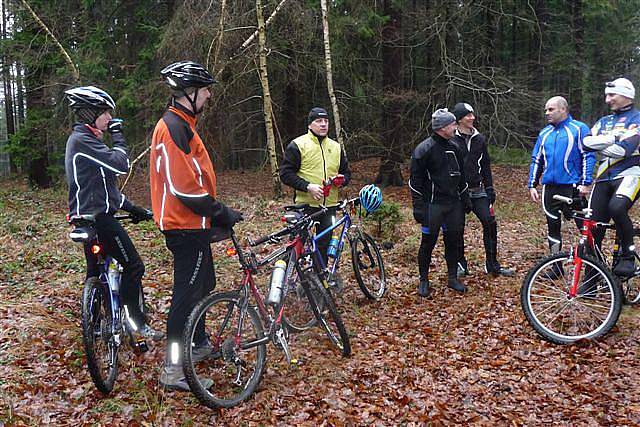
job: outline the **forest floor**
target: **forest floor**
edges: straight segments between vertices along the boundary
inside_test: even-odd
[[[527,170],[521,167],[493,167],[499,197],[495,207],[499,222],[500,262],[517,270],[515,278],[488,278],[484,273],[481,228],[476,218],[469,219],[466,233],[471,275],[465,279],[470,291],[462,297],[445,288],[446,274],[440,239],[432,267],[433,299],[418,298],[416,258],[420,230],[412,220],[408,187],[385,189],[384,198],[401,204],[402,221],[392,235],[393,248],[383,250],[389,290],[381,302],[366,302],[345,262],[346,289],[339,303],[351,336],[353,356],[342,359],[321,340],[312,345],[292,337],[291,348],[300,365],[289,367],[272,345],[268,347],[267,369],[258,390],[250,400],[232,409],[212,410],[202,407],[191,393],[163,392],[157,383],[164,356],[164,342],[138,357],[130,351],[123,352],[118,380],[112,394],[106,397],[96,390],[86,370],[80,328],[80,303],[84,265],[81,247],[68,240],[69,227],[64,220],[67,196],[64,188],[35,192],[20,180],[3,181],[0,190],[0,425],[284,425],[549,425],[640,425],[640,347],[639,309],[627,306],[614,330],[601,340],[562,347],[543,341],[526,322],[519,304],[519,290],[525,273],[546,251],[546,227],[541,209],[530,201],[525,186]],[[256,236],[279,228],[279,202],[270,201],[269,176],[265,173],[223,171],[218,178],[219,198],[244,212],[245,221],[237,227],[239,235]],[[147,267],[144,281],[154,326],[165,325],[172,283],[172,262],[163,238],[152,223],[127,226]],[[233,289],[240,279],[237,261],[224,255],[225,242],[213,245],[217,274],[217,290]],[[354,181],[346,190],[351,196],[378,170],[375,161],[354,164]],[[147,179],[141,175],[125,193],[138,204],[148,204]],[[567,225],[564,229],[565,237],[576,229]],[[266,284],[266,275],[258,283]]]

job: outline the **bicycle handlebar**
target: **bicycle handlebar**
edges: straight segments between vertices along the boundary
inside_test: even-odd
[[[317,218],[322,215],[327,211],[326,207],[321,205],[319,211],[312,214],[306,215],[299,219],[295,224],[285,227],[282,229],[268,235],[262,236],[255,240],[249,238],[248,242],[250,246],[254,247],[269,241],[279,241],[280,238],[289,235],[306,226],[313,222]]]

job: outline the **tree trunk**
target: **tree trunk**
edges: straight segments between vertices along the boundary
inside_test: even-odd
[[[571,21],[575,50],[575,56],[578,60],[572,62],[570,88],[569,96],[570,110],[575,117],[581,117],[582,97],[582,91],[584,68],[582,62],[584,47],[584,26],[585,24],[583,12],[583,4],[582,0],[571,0],[572,17]]]
[[[401,10],[395,5],[393,0],[384,0],[384,14],[390,18],[382,31],[383,41],[382,55],[383,59],[383,115],[382,120],[383,138],[387,153],[381,162],[378,175],[374,181],[383,187],[390,186],[400,186],[404,184],[400,167],[403,160],[400,148],[402,131],[401,120],[403,108],[402,94],[403,88],[402,76],[403,60],[403,53],[401,44]]]
[[[0,59],[2,62],[2,76],[4,93],[5,109],[5,115],[7,131],[7,138],[14,134],[16,130],[15,125],[15,117],[13,100],[14,98],[12,84],[13,79],[11,75],[11,62],[4,51]],[[2,20],[1,37],[2,41],[7,40],[7,15],[6,11],[7,5],[6,6],[7,0],[2,0]]]
[[[326,76],[328,92],[332,106],[336,131],[336,136],[345,156],[346,156],[346,150],[345,150],[343,137],[341,129],[341,124],[339,111],[333,85],[333,78],[331,56],[329,26],[328,19],[327,0],[321,0],[323,31],[324,46],[325,62]]]
[[[261,0],[256,0],[256,6],[258,29],[259,61],[259,73],[263,94],[263,111],[265,122],[265,126],[267,137],[267,150],[271,167],[272,178],[273,182],[273,196],[278,199],[282,197],[282,188],[279,176],[279,170],[275,147],[275,139],[273,127],[273,118],[272,105],[268,78],[267,61],[266,36],[264,16],[262,10],[262,4]]]

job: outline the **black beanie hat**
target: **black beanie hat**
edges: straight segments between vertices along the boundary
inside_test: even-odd
[[[456,118],[456,121],[458,121],[470,113],[475,113],[473,108],[470,104],[466,103],[457,103],[454,107],[452,111]]]
[[[315,107],[310,110],[310,111],[308,115],[308,124],[310,124],[315,120],[319,118],[329,118],[329,116],[326,110],[320,107]]]

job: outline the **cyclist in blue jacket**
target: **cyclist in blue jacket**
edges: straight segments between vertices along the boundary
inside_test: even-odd
[[[601,157],[595,184],[589,200],[589,206],[593,209],[592,218],[597,221],[606,222],[613,218],[617,233],[621,240],[621,259],[613,269],[616,274],[624,277],[633,275],[635,268],[635,249],[633,239],[633,225],[628,213],[638,196],[640,189],[640,155],[638,148],[640,141],[640,112],[634,107],[635,89],[631,81],[625,78],[619,78],[605,85],[605,101],[613,113],[598,120],[590,132],[594,135],[584,140],[588,150],[600,151]],[[606,231],[599,229],[593,232],[596,243],[600,247]]]
[[[590,131],[586,124],[576,120],[570,115],[566,99],[560,96],[554,96],[548,100],[545,106],[545,116],[549,124],[540,131],[532,155],[528,184],[531,198],[535,203],[541,200],[543,210],[546,216],[548,228],[548,242],[551,253],[559,252],[562,248],[561,233],[561,215],[564,211],[566,218],[568,213],[566,204],[552,198],[556,194],[568,197],[585,196],[589,192],[595,161],[595,155],[585,149],[583,141]],[[536,187],[540,181],[542,185],[542,197],[538,193]]]

